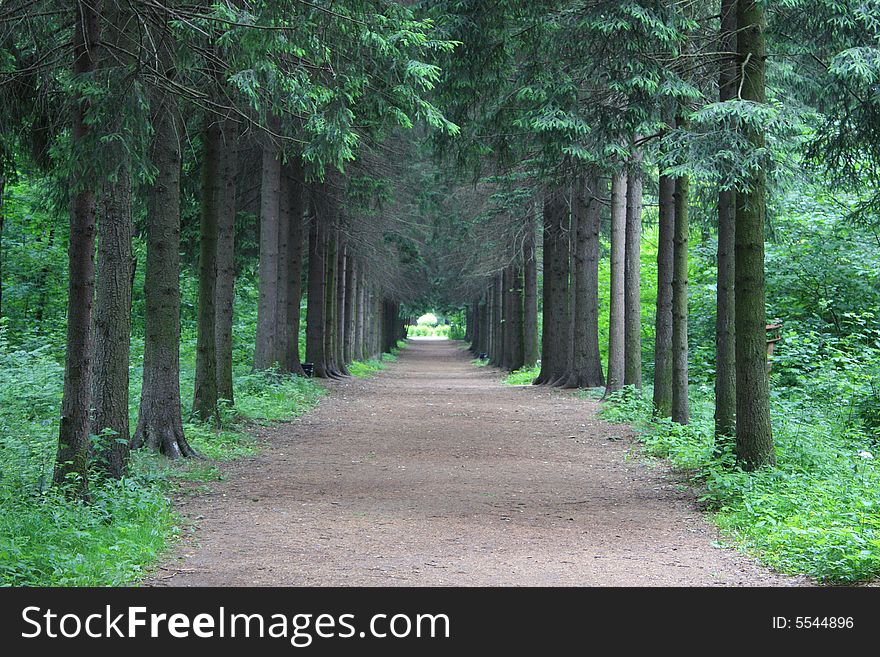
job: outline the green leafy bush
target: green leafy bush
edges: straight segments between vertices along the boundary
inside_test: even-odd
[[[97,481],[91,486],[92,503],[71,502],[57,489],[31,495],[0,486],[0,584],[10,586],[118,586],[127,584],[144,574],[145,567],[156,559],[166,547],[168,537],[177,532],[170,504],[157,487],[132,478],[119,481]]]
[[[291,418],[313,407],[325,392],[317,381],[272,372],[252,372],[250,362],[253,353],[243,349],[234,351],[235,409],[221,405],[220,427],[194,422],[185,423],[185,431],[193,447],[208,460],[172,462],[144,451],[133,454],[129,476],[121,481],[107,480],[95,469],[90,480],[91,503],[72,502],[51,485],[56,447],[63,380],[62,352],[49,343],[31,348],[29,341],[12,345],[6,320],[0,326],[0,585],[43,586],[97,586],[129,584],[143,575],[177,533],[176,520],[168,497],[180,481],[205,482],[223,477],[219,463],[257,452],[259,444],[246,430],[248,421],[266,422]],[[189,407],[194,382],[195,336],[191,326],[184,325],[181,349],[181,391],[184,410]],[[143,339],[136,334],[132,340],[132,358],[130,407],[133,423],[136,418],[142,373]],[[237,313],[236,332],[250,332],[255,314]],[[242,294],[249,294],[245,280]]]
[[[407,326],[407,338],[420,337],[427,337],[447,339],[450,339],[451,330],[450,325],[446,324],[435,326],[424,325]]]
[[[536,379],[540,372],[540,365],[522,368],[511,373],[504,378],[503,383],[510,385],[529,385]]]
[[[386,367],[382,361],[378,360],[369,360],[365,361],[355,361],[348,365],[348,369],[351,375],[357,378],[366,378],[378,371],[382,371]]]
[[[796,397],[774,388],[773,413],[778,466],[747,474],[735,466],[731,446],[725,446],[716,454],[713,432],[713,398],[709,389],[691,388],[693,422],[689,427],[651,418],[649,390],[641,397],[627,389],[610,397],[601,414],[609,421],[635,423],[647,455],[665,458],[686,473],[701,490],[700,500],[713,512],[717,525],[740,546],[758,556],[763,562],[785,573],[805,573],[823,582],[850,582],[874,578],[880,573],[880,469],[869,446],[870,439],[841,407],[805,394],[802,388]]]

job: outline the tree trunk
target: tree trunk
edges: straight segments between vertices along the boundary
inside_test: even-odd
[[[487,362],[491,359],[495,328],[492,319],[493,315],[492,310],[492,286],[490,285],[486,289],[485,296],[486,340],[486,347],[483,353],[487,354]]]
[[[391,321],[390,317],[391,313],[391,305],[389,301],[383,298],[381,302],[381,322],[380,326],[381,346],[381,352],[386,353],[390,352],[390,346],[391,340],[390,335],[391,331],[390,327]]]
[[[576,184],[572,208],[576,247],[575,252],[574,280],[576,308],[574,322],[574,348],[573,375],[568,387],[585,388],[599,387],[605,384],[599,349],[598,325],[599,321],[598,290],[599,241],[601,202],[598,196],[599,177],[594,174]]]
[[[514,371],[524,367],[524,341],[523,326],[524,322],[523,311],[523,292],[522,271],[517,265],[511,265],[510,312],[510,319],[508,329],[511,337],[510,344],[510,369]]]
[[[311,196],[313,209],[309,240],[309,266],[306,341],[306,360],[313,364],[313,376],[326,379],[329,375],[327,368],[324,331],[326,306],[326,275],[327,211],[326,188],[322,185],[313,189]]]
[[[346,278],[345,286],[346,294],[344,304],[345,311],[344,315],[345,337],[343,348],[343,362],[348,364],[354,361],[354,346],[356,330],[357,304],[357,261],[353,254],[349,251],[347,255]]]
[[[479,352],[480,336],[483,329],[480,316],[479,300],[477,299],[472,304],[470,314],[472,326],[470,333],[470,345],[469,350],[474,357],[478,356]]]
[[[376,358],[375,313],[375,296],[374,287],[371,282],[365,295],[365,346],[366,360],[372,360]]]
[[[289,275],[291,254],[290,249],[291,213],[291,196],[288,189],[287,172],[290,164],[282,164],[279,173],[279,193],[278,232],[277,237],[278,253],[277,262],[276,311],[274,331],[275,339],[275,347],[273,357],[273,361],[277,363],[279,372],[288,372],[290,368],[286,358],[290,355],[290,344],[292,337],[292,332],[288,322],[288,303],[290,279]]]
[[[532,367],[536,365],[539,356],[538,341],[537,272],[535,216],[531,212],[527,220],[525,240],[523,246],[523,286],[524,290],[523,309],[523,364],[527,367]]]
[[[147,259],[145,277],[145,336],[143,380],[138,424],[132,447],[146,446],[171,458],[187,457],[196,455],[185,439],[182,422],[179,355],[180,333],[180,227],[181,135],[176,95],[157,88],[152,106],[153,140],[151,160],[157,171],[152,185],[148,191],[147,214]],[[173,44],[170,27],[166,24],[159,46],[159,61],[167,78],[174,78]]]
[[[473,326],[473,322],[471,316],[471,309],[470,304],[466,304],[463,309],[465,314],[464,323],[465,332],[464,335],[464,342],[470,342]],[[411,318],[409,321],[411,322]]]
[[[232,355],[233,342],[232,335],[235,280],[235,265],[234,260],[235,242],[236,192],[237,168],[238,127],[235,121],[228,118],[222,124],[222,143],[220,173],[221,177],[218,218],[216,259],[215,306],[215,325],[217,388],[217,398],[234,402]]]
[[[640,255],[642,224],[642,201],[643,185],[641,167],[641,155],[633,157],[633,168],[629,171],[627,185],[627,197],[624,278],[624,385],[629,385],[642,389],[641,309]]]
[[[513,348],[514,336],[512,329],[512,316],[513,312],[512,303],[512,297],[513,277],[512,266],[509,265],[504,268],[500,277],[502,281],[502,310],[503,344],[501,358],[501,368],[512,372],[512,361],[511,357]]]
[[[373,315],[373,308],[374,304],[373,297],[373,286],[371,282],[367,282],[364,294],[364,361],[372,360],[374,356]]]
[[[347,288],[348,276],[348,248],[341,235],[340,229],[340,242],[338,254],[337,279],[335,356],[338,372],[345,377],[349,375],[345,358],[345,343],[347,338],[346,301],[348,294]]]
[[[491,289],[487,289],[484,295],[484,301],[482,310],[483,314],[483,324],[485,328],[484,337],[484,346],[481,352],[486,354],[487,360],[491,352],[492,342],[492,334],[494,329],[492,325],[491,300]]]
[[[397,321],[399,316],[396,302],[388,301],[388,315],[387,334],[388,338],[385,350],[388,354],[395,348],[397,339]]]
[[[217,392],[216,315],[216,283],[217,265],[216,260],[219,225],[219,207],[221,187],[221,157],[223,137],[218,117],[211,113],[206,113],[203,134],[202,173],[202,199],[201,203],[199,271],[196,364],[193,406],[193,415],[204,422],[216,416],[218,396]]]
[[[565,386],[571,374],[573,359],[573,301],[570,281],[573,271],[571,217],[570,206],[571,190],[569,186],[562,202],[562,223],[558,248],[555,249],[551,272],[552,283],[558,295],[559,322],[555,328],[556,333],[557,355],[554,361],[554,370],[550,386]]]
[[[496,274],[492,280],[492,320],[494,328],[494,336],[492,352],[490,362],[491,366],[501,367],[503,362],[504,342],[503,309],[503,282],[501,274]]]
[[[625,364],[625,330],[624,326],[625,314],[624,288],[625,284],[625,246],[627,179],[626,170],[613,174],[611,188],[611,251],[610,274],[608,370],[606,388],[606,395],[622,388],[624,384]]]
[[[125,475],[130,451],[129,388],[132,288],[135,261],[133,255],[132,185],[130,157],[121,143],[115,140],[107,143],[103,155],[116,167],[114,179],[102,178],[98,204],[98,254],[94,322],[91,435],[103,435],[96,449],[96,462],[108,476],[119,479]],[[125,25],[130,18],[129,13],[115,6],[105,8],[104,19],[111,30],[101,49],[99,68],[107,77],[101,77],[115,99],[121,91],[118,83],[122,78],[117,62],[118,54],[113,48],[127,46]],[[104,134],[116,134],[121,128],[121,118],[114,116],[103,130]]]
[[[126,471],[130,448],[129,403],[129,380],[131,325],[132,281],[135,263],[132,252],[133,227],[131,205],[131,179],[129,167],[123,164],[115,181],[106,183],[99,202],[97,284],[94,319],[95,339],[94,347],[91,434],[100,435],[108,429],[111,433],[100,444],[97,454],[97,463],[113,478],[122,478]],[[116,153],[121,163],[125,154]]]
[[[689,182],[686,176],[676,178],[675,197],[675,218],[672,295],[672,420],[680,424],[689,424],[688,373],[688,271],[689,215],[688,200]]]
[[[336,363],[337,296],[337,290],[338,250],[339,246],[338,233],[338,227],[332,224],[328,231],[328,243],[326,259],[325,325],[324,330],[324,347],[326,358],[328,375],[336,379],[341,376]]]
[[[716,439],[735,436],[736,392],[735,311],[735,201],[735,190],[719,190],[718,197],[717,293],[716,334],[715,429]],[[736,0],[722,0],[721,19],[721,50],[727,53],[736,53]],[[722,57],[719,76],[719,101],[733,100],[737,93],[737,70],[735,54]]]
[[[479,354],[479,346],[481,338],[481,333],[483,329],[481,322],[479,303],[479,299],[477,297],[472,303],[471,315],[473,324],[469,349],[470,353],[476,358]]]
[[[373,359],[381,360],[382,350],[381,321],[382,301],[377,287],[373,287],[371,294],[371,355]]]
[[[368,360],[368,355],[366,351],[365,343],[366,316],[365,318],[367,297],[365,274],[362,264],[357,270],[358,282],[357,287],[358,291],[357,298],[357,313],[354,352],[354,360],[363,361]]]
[[[564,327],[566,348],[565,355],[565,369],[556,384],[564,388],[576,388],[575,356],[577,297],[576,281],[577,273],[577,262],[576,258],[577,242],[577,229],[578,217],[574,209],[577,180],[570,190],[569,196],[566,238],[567,242],[567,258],[565,263],[567,292],[565,297],[567,306],[567,320]]]
[[[567,345],[565,324],[568,320],[567,296],[567,267],[563,266],[568,256],[564,228],[567,212],[566,198],[561,188],[546,192],[544,202],[544,256],[543,324],[541,373],[534,383],[554,385],[566,368]]]
[[[577,326],[578,308],[578,292],[577,288],[578,264],[577,252],[578,248],[577,233],[582,208],[577,207],[579,203],[583,201],[583,194],[580,188],[583,183],[582,178],[576,178],[569,191],[568,216],[566,236],[567,240],[567,260],[566,264],[567,274],[567,292],[566,297],[567,307],[566,336],[566,370],[563,378],[556,383],[561,387],[571,389],[578,387],[578,380],[576,354],[579,349],[577,342],[581,327]]]
[[[296,159],[284,169],[283,175],[284,193],[288,196],[289,216],[287,284],[285,338],[286,351],[284,355],[285,371],[303,377],[299,347],[299,339],[301,319],[302,276],[304,263],[303,252],[303,226],[304,196],[303,173],[301,160]]]
[[[70,179],[71,192],[68,261],[69,273],[65,373],[58,447],[54,471],[55,484],[71,483],[74,495],[88,497],[89,435],[89,409],[91,381],[92,335],[91,324],[95,277],[94,253],[95,243],[95,194],[83,171],[75,170]],[[100,39],[100,2],[86,3],[77,1],[73,40],[73,76],[86,76],[95,70],[97,63],[97,50]],[[77,92],[72,111],[71,141],[74,147],[88,140],[90,128],[85,120],[90,108],[88,100]]]
[[[735,264],[736,402],[736,451],[738,460],[744,470],[753,470],[768,464],[775,465],[775,453],[771,427],[766,359],[766,331],[764,265],[764,234],[766,173],[760,170],[753,173],[746,190],[737,193],[736,206]],[[744,100],[765,104],[765,18],[763,4],[750,0],[739,0],[737,10],[739,62],[743,77],[740,96]],[[756,149],[764,147],[764,136],[756,130],[747,130],[746,136]]]
[[[657,270],[657,296],[655,326],[655,337],[653,406],[655,415],[659,417],[672,417],[672,291],[674,252],[675,212],[675,181],[672,177],[661,175],[659,181],[659,212]]]
[[[278,305],[279,226],[281,165],[279,149],[267,136],[262,149],[262,165],[260,213],[259,299],[254,364],[254,370],[264,370],[272,368],[277,363],[277,338],[276,334]]]

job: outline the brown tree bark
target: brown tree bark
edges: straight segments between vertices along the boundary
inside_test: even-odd
[[[675,219],[672,294],[672,420],[680,424],[689,424],[688,371],[688,257],[689,235],[688,199],[689,181],[686,175],[676,178],[675,195]]]
[[[218,397],[217,390],[216,315],[216,302],[217,246],[219,226],[219,209],[221,186],[221,154],[223,147],[223,137],[220,123],[217,116],[206,112],[203,134],[202,171],[202,189],[200,229],[199,280],[198,295],[196,364],[193,406],[193,415],[204,422],[216,417]]]
[[[522,368],[524,364],[524,320],[523,287],[522,269],[516,265],[511,265],[510,312],[509,329],[510,337],[510,361],[509,366],[512,371]]]
[[[337,298],[337,284],[338,280],[337,273],[339,261],[339,250],[338,227],[332,225],[328,232],[328,243],[326,261],[325,325],[324,330],[324,348],[326,356],[327,370],[330,377],[338,379],[341,375],[336,362]]]
[[[566,242],[566,260],[564,264],[566,271],[566,281],[567,289],[565,297],[567,306],[567,320],[564,325],[566,350],[565,355],[565,367],[555,384],[564,388],[576,387],[575,358],[575,344],[577,300],[576,278],[578,273],[576,269],[577,263],[576,255],[577,245],[577,228],[578,218],[574,209],[577,180],[570,190],[565,234]]]
[[[575,277],[573,283],[575,291],[574,347],[573,374],[568,383],[569,388],[592,388],[606,385],[600,357],[598,328],[599,318],[598,280],[599,260],[599,241],[601,202],[598,196],[599,176],[594,174],[578,181],[574,191],[572,208],[576,247],[574,255],[576,262],[574,267]]]
[[[180,310],[180,232],[181,130],[176,97],[162,88],[156,88],[152,105],[153,139],[151,159],[157,171],[154,181],[148,191],[147,214],[147,259],[145,277],[145,336],[143,380],[138,424],[132,447],[144,445],[171,458],[195,456],[195,452],[189,445],[183,433],[179,378]],[[167,15],[164,28],[159,36],[158,59],[164,76],[169,80],[175,77],[174,44]]]
[[[356,329],[355,334],[354,355],[354,359],[360,361],[368,360],[365,337],[366,323],[366,308],[367,298],[366,281],[364,269],[362,265],[357,268],[358,283]]]
[[[373,294],[373,283],[369,279],[365,280],[364,303],[364,360],[368,361],[373,359],[374,355],[373,314],[374,303]]]
[[[472,332],[473,336],[471,342],[471,353],[475,358],[480,355],[480,346],[483,340],[483,331],[484,331],[482,310],[480,307],[480,300],[479,298],[474,301],[472,313],[473,317],[474,327]]]
[[[611,189],[611,237],[610,290],[608,369],[606,385],[606,395],[622,388],[624,384],[625,366],[624,354],[625,342],[625,304],[624,295],[625,273],[626,202],[627,176],[625,170],[613,174]]]
[[[490,365],[498,367],[501,367],[503,362],[504,342],[503,311],[503,278],[501,274],[496,274],[492,279],[492,311],[493,337],[492,352],[490,356]]]
[[[288,322],[288,304],[290,279],[289,274],[291,256],[289,243],[291,226],[291,197],[289,193],[286,176],[288,165],[282,162],[279,173],[279,194],[278,231],[276,241],[278,250],[277,263],[276,310],[274,331],[275,339],[273,361],[277,363],[279,372],[288,372],[287,357],[290,353],[291,331]]]
[[[345,310],[344,315],[345,337],[343,347],[343,362],[348,364],[354,361],[354,346],[356,330],[357,304],[357,261],[353,254],[349,251],[347,255],[346,276],[346,283],[345,287],[346,293],[344,305]]]
[[[473,301],[468,308],[468,334],[466,338],[469,343],[469,352],[474,356],[478,355],[479,336],[481,328],[479,324],[479,320],[478,301]]]
[[[114,169],[111,176],[102,176],[97,207],[98,233],[97,279],[94,315],[94,346],[91,402],[92,407],[90,434],[102,436],[95,450],[96,463],[108,476],[119,479],[125,475],[130,451],[129,393],[132,287],[135,263],[132,248],[133,234],[131,160],[126,148],[117,139],[105,143],[102,154]],[[107,85],[110,98],[118,98],[123,91],[120,83],[127,71],[120,63],[119,48],[128,47],[126,25],[131,16],[123,7],[104,6],[104,21],[110,28],[101,48],[99,67],[101,83]],[[116,134],[121,128],[121,117],[113,116],[101,130],[103,134]]]
[[[543,323],[541,371],[534,384],[554,385],[566,368],[567,341],[564,323],[568,322],[567,293],[567,268],[563,265],[568,255],[564,228],[567,212],[567,204],[563,189],[552,189],[545,193],[543,214],[544,222],[544,251],[543,255],[544,273],[543,306]]]
[[[485,334],[485,348],[483,352],[486,356],[487,363],[491,358],[494,327],[492,320],[492,288],[491,284],[487,284],[483,293],[485,309],[484,309],[486,333]]]
[[[88,471],[90,451],[89,434],[89,412],[91,385],[92,331],[91,326],[95,276],[94,254],[96,226],[96,210],[95,193],[86,176],[86,172],[77,167],[70,179],[71,193],[68,262],[69,273],[65,373],[58,446],[53,480],[57,484],[71,483],[72,494],[83,497],[88,496]],[[97,51],[100,38],[101,2],[77,2],[75,9],[73,43],[73,76],[85,76],[94,71],[97,65]],[[88,140],[90,129],[85,119],[91,106],[86,98],[77,93],[73,102],[71,138],[74,148]]]
[[[511,324],[513,310],[511,302],[511,295],[513,283],[513,278],[510,264],[504,267],[500,275],[502,286],[501,306],[502,310],[503,342],[500,361],[502,369],[511,371],[511,354],[513,347],[513,334]]]
[[[313,376],[326,379],[329,375],[326,362],[325,341],[326,286],[327,236],[328,211],[325,185],[316,185],[310,195],[313,208],[309,240],[309,266],[306,341],[306,360],[314,365]]]
[[[234,120],[227,118],[222,122],[222,140],[220,174],[221,178],[219,201],[216,259],[215,306],[215,322],[217,393],[217,398],[234,403],[232,355],[233,342],[232,335],[234,312],[235,278],[235,223],[236,211],[238,143],[238,125]]]
[[[481,354],[488,354],[489,335],[488,306],[488,301],[485,292],[478,305],[479,320],[478,321],[481,327],[477,351],[477,357]]]
[[[764,263],[764,238],[766,173],[761,170],[753,173],[746,189],[736,194],[735,269],[736,397],[736,452],[739,463],[746,470],[753,470],[766,465],[775,465],[775,452],[770,415],[769,393],[766,363],[766,325]],[[739,0],[737,8],[738,42],[738,60],[742,74],[740,98],[760,104],[766,102],[765,69],[766,49],[764,32],[766,25],[764,4],[751,0]],[[759,131],[749,129],[745,134],[755,149],[764,147],[764,137]]]
[[[278,283],[280,202],[281,163],[279,147],[267,137],[262,149],[262,165],[260,215],[259,300],[254,362],[254,370],[266,370],[272,368],[277,362],[277,349]]]
[[[374,284],[370,281],[365,292],[365,320],[364,324],[365,334],[365,360],[373,360],[376,354],[375,345],[375,309]]]
[[[569,195],[569,209],[566,235],[568,251],[567,270],[567,280],[568,290],[566,295],[568,316],[566,324],[566,370],[563,378],[556,383],[561,387],[571,389],[578,387],[578,379],[576,355],[580,347],[578,340],[581,327],[577,326],[578,308],[578,300],[577,279],[579,274],[578,245],[578,225],[581,219],[580,215],[583,208],[578,207],[579,203],[583,201],[583,193],[580,188],[583,183],[583,178],[579,177],[573,181]]]
[[[371,334],[371,359],[380,359],[382,354],[381,318],[382,316],[382,301],[377,287],[374,284],[371,289],[371,320],[370,324]]]
[[[299,338],[301,322],[302,277],[304,261],[303,250],[304,230],[303,226],[304,204],[304,191],[302,163],[297,157],[282,171],[283,192],[288,198],[289,217],[288,226],[288,255],[285,336],[284,371],[303,376],[299,347]]]
[[[523,246],[523,364],[527,367],[532,367],[536,365],[539,356],[538,335],[538,305],[536,241],[535,213],[529,213],[526,226],[526,234]]]
[[[735,310],[735,190],[719,190],[718,198],[717,293],[716,320],[715,435],[717,439],[734,437],[735,433],[736,395]],[[737,21],[736,10],[736,0],[721,0],[721,50],[727,54],[722,57],[719,74],[719,98],[721,102],[734,99],[737,93],[736,38]]]
[[[105,183],[98,205],[98,257],[94,325],[95,334],[92,391],[92,411],[90,433],[94,435],[110,432],[101,442],[96,452],[98,466],[113,478],[122,478],[126,472],[130,448],[129,403],[129,382],[132,288],[135,261],[132,252],[133,227],[131,205],[131,178],[129,168],[123,164],[114,182]]]
[[[338,255],[337,275],[336,316],[335,357],[339,373],[343,376],[349,376],[345,354],[345,344],[347,337],[346,307],[348,275],[348,247],[340,231],[340,241]]]
[[[659,417],[672,417],[672,289],[674,257],[675,207],[675,179],[662,174],[659,179],[659,212],[657,270],[657,297],[655,323],[655,337],[653,406],[655,415]]]
[[[624,288],[624,385],[631,385],[641,390],[642,384],[641,311],[640,256],[642,225],[642,201],[643,185],[641,167],[641,155],[633,157],[632,165],[627,178],[625,245]]]

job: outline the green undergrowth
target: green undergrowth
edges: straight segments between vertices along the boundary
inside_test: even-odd
[[[789,574],[805,574],[826,583],[846,583],[873,579],[880,575],[880,473],[875,442],[842,407],[818,402],[808,395],[773,393],[772,405],[778,466],[747,474],[736,467],[731,445],[725,446],[717,456],[713,436],[713,401],[711,390],[697,387],[691,394],[692,424],[684,426],[651,417],[650,390],[641,396],[629,388],[612,395],[600,411],[604,420],[635,425],[646,454],[666,459],[688,476],[701,492],[700,499],[729,540],[776,570]]]
[[[348,370],[351,375],[357,378],[366,378],[379,371],[384,370],[386,366],[383,361],[376,359],[372,359],[364,361],[355,361],[348,365]]]
[[[401,351],[407,348],[407,344],[406,340],[398,340],[390,352],[386,352],[381,355],[381,360],[383,363],[392,362],[396,362]]]
[[[503,383],[507,385],[529,385],[537,378],[540,373],[540,364],[532,367],[525,367],[514,371],[510,373],[503,379]]]
[[[187,421],[184,428],[191,444],[203,458],[172,461],[151,453],[134,453],[129,475],[120,481],[103,478],[96,469],[90,477],[90,503],[72,502],[51,484],[63,380],[63,366],[47,346],[31,350],[12,347],[0,331],[0,586],[117,586],[135,583],[161,556],[180,529],[170,499],[175,494],[195,490],[223,477],[222,463],[258,452],[259,443],[247,430],[249,425],[290,419],[312,408],[326,391],[317,381],[270,372],[251,372],[248,364],[239,360],[235,368],[236,407],[221,407],[220,426]],[[181,351],[181,387],[184,412],[190,406],[194,373],[194,340],[186,340]],[[132,367],[131,390],[133,424],[140,392],[141,367]],[[132,363],[141,363],[142,344],[133,339]]]

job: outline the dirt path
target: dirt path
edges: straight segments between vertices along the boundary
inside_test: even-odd
[[[596,420],[595,403],[543,388],[501,386],[497,372],[472,366],[460,343],[412,342],[397,362],[371,380],[333,383],[334,393],[300,420],[267,430],[268,447],[257,457],[235,463],[210,493],[182,500],[181,510],[198,528],[150,583],[160,585],[791,585],[805,581],[773,575],[733,550],[712,547],[716,534],[694,505],[693,499],[663,468],[627,457],[632,444],[627,429]]]

